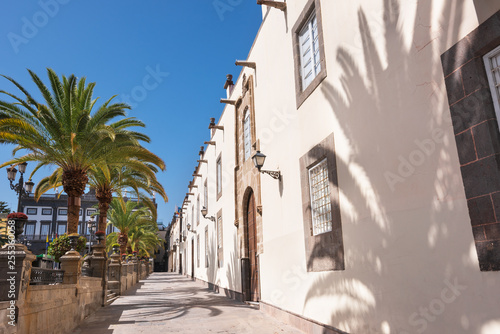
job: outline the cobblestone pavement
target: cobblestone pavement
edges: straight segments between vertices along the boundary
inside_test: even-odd
[[[74,334],[112,334],[145,333],[149,334],[164,333],[194,333],[198,334],[209,333],[257,333],[261,334],[304,333],[288,325],[281,323],[273,318],[245,304],[229,299],[223,295],[212,292],[202,285],[178,274],[168,273],[154,273],[142,281],[111,304],[99,310],[93,315],[86,319],[78,328],[74,330]]]

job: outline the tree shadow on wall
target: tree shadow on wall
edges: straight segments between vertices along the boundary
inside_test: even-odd
[[[388,325],[391,333],[415,333],[423,328],[423,322],[417,323],[410,318],[425,320],[419,313],[419,307],[429,307],[430,302],[440,297],[447,282],[464,282],[471,271],[480,271],[472,256],[475,252],[467,208],[463,208],[463,186],[457,170],[458,163],[454,136],[447,135],[443,141],[436,140],[433,130],[451,134],[451,122],[444,85],[439,55],[451,46],[450,42],[458,40],[464,3],[454,0],[440,1],[441,13],[434,13],[437,1],[419,1],[414,4],[416,13],[414,21],[410,26],[408,14],[403,15],[397,0],[384,0],[382,20],[374,13],[357,10],[361,46],[344,46],[337,49],[336,59],[342,72],[339,83],[334,85],[328,78],[321,85],[321,92],[330,104],[334,120],[333,130],[337,147],[343,147],[336,155],[342,216],[346,270],[340,275],[336,272],[324,272],[317,275],[305,298],[303,309],[305,316],[314,317],[314,304],[327,297],[334,310],[328,324],[352,333],[381,333]],[[471,315],[467,298],[458,296],[451,304],[445,304],[446,312],[425,323],[427,332],[437,332],[432,326],[445,326],[453,333],[479,333],[481,324]],[[408,166],[405,175],[400,174],[402,159],[409,161],[413,154],[422,160]],[[440,19],[439,26],[430,20],[437,15]],[[463,238],[465,228],[471,238]]]

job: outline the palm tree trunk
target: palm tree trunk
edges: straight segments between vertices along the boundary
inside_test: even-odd
[[[127,252],[128,237],[127,233],[122,233],[122,231],[119,235],[118,240],[117,240],[120,245],[120,254],[126,254]]]
[[[109,209],[112,198],[112,191],[109,189],[96,189],[96,198],[98,201],[99,211],[99,215],[98,230],[106,232],[107,218],[107,213]],[[100,244],[106,245],[106,234]]]
[[[68,209],[67,228],[68,234],[78,233],[79,213],[81,206],[81,197],[84,193],[86,185],[88,182],[88,178],[86,172],[82,170],[64,170],[62,177],[62,183],[64,190],[68,196]]]
[[[79,197],[72,196],[68,196],[68,210],[67,225],[67,229],[68,235],[74,233],[78,233],[79,215],[80,210],[81,206],[81,198]]]

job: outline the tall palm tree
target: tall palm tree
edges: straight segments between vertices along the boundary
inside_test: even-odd
[[[129,230],[127,237],[128,237],[128,241],[125,249],[129,252],[136,251],[142,255],[149,256],[154,253],[154,251],[163,246],[163,240],[159,237],[157,232],[151,227],[134,227]],[[118,242],[119,233],[115,232],[109,234],[106,243],[108,253],[112,248],[113,244]]]
[[[77,233],[81,198],[88,182],[88,171],[92,168],[102,168],[110,164],[122,164],[125,158],[136,158],[151,161],[164,170],[163,161],[141,146],[140,142],[150,140],[144,134],[130,130],[131,127],[144,127],[143,123],[133,118],[125,118],[115,121],[118,117],[124,117],[129,106],[123,103],[112,103],[113,96],[93,112],[97,99],[92,99],[95,83],[86,84],[85,78],[79,79],[73,75],[60,79],[53,70],[47,69],[52,92],[33,71],[27,70],[43,97],[45,104],[39,103],[20,84],[10,77],[3,76],[11,82],[24,94],[24,99],[5,91],[0,92],[16,102],[0,101],[0,142],[16,144],[14,152],[23,151],[24,155],[1,164],[0,168],[11,164],[15,165],[29,161],[37,161],[38,163],[31,176],[42,166],[53,165],[59,166],[62,186],[68,197],[68,234]]]
[[[123,197],[120,196],[112,200],[110,204],[110,209],[108,212],[108,219],[110,224],[119,230],[117,238],[117,243],[120,244],[120,250],[121,254],[126,253],[129,242],[129,232],[130,232],[136,229],[150,229],[155,231],[157,230],[157,226],[149,209],[137,202],[131,200],[125,201]]]
[[[154,218],[156,219],[156,205],[150,198],[157,193],[167,202],[168,198],[163,187],[158,181],[155,174],[158,170],[152,163],[145,163],[136,159],[128,159],[126,163],[122,166],[101,166],[104,168],[91,168],[88,172],[90,188],[95,189],[96,197],[98,201],[99,211],[99,216],[98,231],[105,231],[107,222],[107,213],[111,202],[113,198],[113,193],[121,193],[121,191],[128,189],[132,189],[132,196],[137,198],[143,205],[149,208]],[[41,180],[37,185],[35,192],[35,199],[38,199],[44,193],[49,190],[61,186],[61,171],[56,170],[52,175]],[[105,244],[105,237],[102,243]]]

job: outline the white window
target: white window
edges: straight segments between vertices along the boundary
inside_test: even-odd
[[[313,229],[313,236],[332,231],[332,221],[331,204],[328,173],[327,159],[325,159],[309,169],[309,176],[311,200],[312,223]]]
[[[495,49],[484,56],[484,60],[489,83],[493,99],[495,111],[496,111],[497,120],[500,127],[500,46]]]
[[[57,234],[60,236],[64,234],[65,232],[66,234],[66,223],[60,223],[62,224],[58,224],[57,229]]]
[[[251,134],[251,126],[250,113],[248,109],[247,109],[244,116],[244,151],[245,149],[244,156],[244,161],[246,161],[249,157],[250,159],[251,151],[251,143],[252,139]]]
[[[31,236],[35,235],[35,223],[26,223],[24,231],[24,234],[27,236]]]
[[[58,211],[58,215],[67,215],[67,209],[59,209]]]
[[[51,224],[46,223],[42,223],[40,233],[41,236],[45,236],[49,235],[50,225]]]
[[[27,208],[27,215],[37,215],[37,208]]]
[[[302,90],[305,90],[321,70],[319,39],[317,21],[316,13],[314,11],[310,18],[305,23],[299,33],[300,58],[302,83]]]
[[[52,215],[52,209],[50,208],[43,208],[42,211],[42,215]]]

